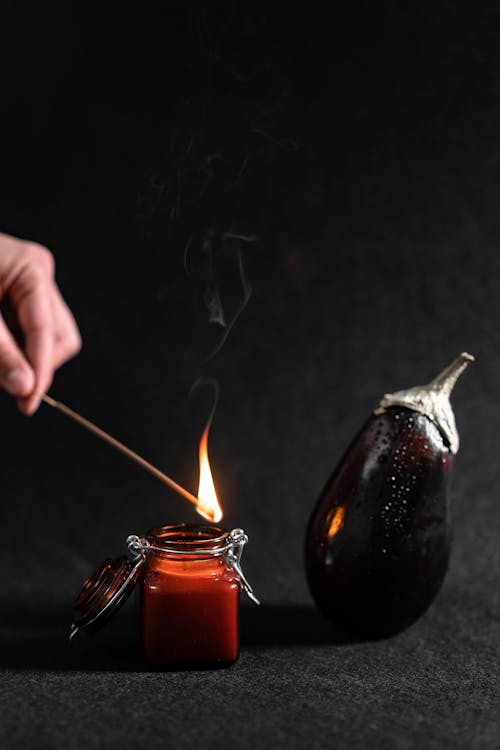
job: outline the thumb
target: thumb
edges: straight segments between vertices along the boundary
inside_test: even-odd
[[[17,397],[25,397],[31,394],[35,385],[35,378],[33,370],[23,355],[11,333],[7,327],[3,318],[0,315],[0,385],[10,394]]]

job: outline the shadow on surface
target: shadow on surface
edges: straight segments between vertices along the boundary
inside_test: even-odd
[[[69,644],[69,611],[60,609],[47,610],[39,609],[8,611],[5,606],[0,608],[0,669],[100,671],[151,671],[151,667],[143,662],[140,652],[140,642],[137,615],[133,608],[120,613],[100,631],[90,636],[84,633]],[[241,647],[285,647],[349,643],[350,639],[339,633],[312,607],[287,605],[279,606],[244,607],[241,613]]]
[[[354,638],[335,629],[333,625],[326,620],[317,609],[311,606],[287,605],[274,606],[244,607],[241,611],[241,643],[242,647],[255,645],[267,647],[286,646],[327,645],[351,643]]]
[[[0,607],[0,669],[100,671],[141,671],[146,668],[140,657],[136,618],[133,612],[127,611],[123,612],[102,631],[90,637],[85,634],[69,643],[70,612],[66,609],[19,609],[15,611],[6,611],[6,607]]]

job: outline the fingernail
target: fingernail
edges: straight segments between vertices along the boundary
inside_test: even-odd
[[[29,373],[22,369],[17,368],[7,373],[3,380],[3,386],[8,393],[15,396],[21,396],[29,390],[31,384]]]
[[[37,410],[40,405],[40,400],[35,394],[27,399],[25,406],[25,412],[27,416],[32,416]]]

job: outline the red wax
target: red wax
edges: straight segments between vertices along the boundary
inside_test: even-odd
[[[147,661],[156,665],[181,664],[228,664],[237,660],[239,649],[239,586],[224,557],[208,557],[201,555],[151,554],[142,580],[143,636],[144,655]]]

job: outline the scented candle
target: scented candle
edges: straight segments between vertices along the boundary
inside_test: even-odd
[[[213,526],[175,525],[152,530],[147,537],[149,558],[142,575],[141,587],[142,601],[142,632],[144,657],[151,664],[196,663],[209,663],[230,664],[237,659],[239,651],[239,576],[226,556],[232,545],[228,532]]]
[[[248,539],[240,528],[228,532],[217,526],[186,524],[159,527],[149,532],[145,537],[129,536],[127,542],[131,558],[123,557],[113,560],[107,559],[86,583],[75,601],[71,638],[81,629],[92,631],[100,627],[125,599],[138,582],[140,590],[143,654],[148,663],[157,666],[220,666],[232,664],[239,655],[239,594],[241,588],[253,601],[258,602],[241,569],[240,562],[242,550]]]

